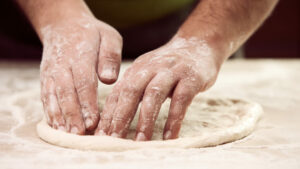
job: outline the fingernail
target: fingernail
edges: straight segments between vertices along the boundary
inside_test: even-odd
[[[58,126],[58,130],[63,131],[65,132],[66,130],[64,126]]]
[[[137,134],[136,140],[139,141],[146,141],[147,139],[144,133],[140,132]]]
[[[72,127],[70,132],[74,134],[77,134],[79,130],[78,129],[78,128],[74,126]]]
[[[111,136],[113,137],[120,138],[120,135],[116,133],[112,133]]]
[[[101,73],[101,77],[107,79],[111,79],[115,78],[114,68],[112,66],[108,65],[105,65],[107,66],[103,66],[105,67],[103,68]]]
[[[171,139],[171,131],[169,129],[164,135],[164,139]]]
[[[86,118],[85,121],[85,127],[88,128],[92,126],[93,125],[93,121],[89,118]]]

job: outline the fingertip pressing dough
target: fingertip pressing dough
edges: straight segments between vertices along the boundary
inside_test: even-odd
[[[68,133],[51,128],[47,123],[45,119],[38,123],[37,128],[37,133],[41,139],[51,144],[63,147],[84,150],[107,151],[122,151],[134,149],[151,148],[194,148],[214,146],[234,141],[242,138],[250,134],[254,129],[256,124],[263,112],[262,108],[259,104],[240,99],[218,98],[210,98],[199,95],[194,99],[189,108],[184,119],[178,139],[170,140],[162,140],[163,127],[167,118],[170,101],[169,99],[163,104],[156,123],[152,139],[151,141],[146,141],[140,142],[132,140],[135,134],[135,129],[137,124],[138,116],[137,114],[131,125],[128,135],[126,139],[121,139],[108,136],[100,136],[86,135],[82,136]],[[102,105],[108,93],[107,93],[99,97],[100,105]]]

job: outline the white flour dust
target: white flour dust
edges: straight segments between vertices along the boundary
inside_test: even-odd
[[[39,94],[39,68],[38,63],[0,63],[0,139],[0,160],[1,168],[22,168],[26,169],[39,168],[98,168],[112,169],[123,168],[190,168],[199,168],[199,166],[206,168],[240,168],[241,165],[245,168],[289,168],[294,169],[299,168],[300,139],[299,130],[299,98],[294,94],[300,92],[298,86],[300,79],[299,61],[278,61],[265,60],[261,61],[235,61],[226,63],[215,86],[204,95],[219,95],[237,97],[246,97],[262,104],[265,111],[263,118],[253,133],[244,139],[235,142],[214,147],[195,149],[183,149],[179,148],[134,150],[121,152],[104,152],[73,150],[50,145],[39,139],[35,131],[36,124],[42,119],[42,107]],[[123,65],[122,73],[127,66],[129,65]]]

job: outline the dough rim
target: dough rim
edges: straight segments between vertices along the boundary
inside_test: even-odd
[[[252,102],[246,101],[243,99],[238,99],[246,102],[251,105],[243,117],[238,123],[238,124],[228,128],[212,132],[202,132],[199,136],[193,137],[189,137],[179,138],[172,140],[160,140],[146,141],[140,142],[127,139],[123,139],[106,136],[95,136],[87,135],[81,136],[64,132],[62,131],[51,128],[47,123],[45,118],[38,123],[36,129],[37,133],[40,138],[46,142],[60,147],[76,149],[82,150],[107,151],[124,151],[137,149],[170,148],[195,148],[216,146],[222,144],[227,143],[241,139],[249,135],[254,129],[258,121],[263,113],[263,109],[259,104]]]

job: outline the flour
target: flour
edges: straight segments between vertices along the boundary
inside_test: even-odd
[[[14,63],[0,62],[0,155],[0,163],[1,169],[20,168],[29,169],[38,168],[51,169],[55,168],[70,169],[117,169],[121,168],[128,169],[142,168],[147,169],[159,168],[166,169],[170,168],[175,169],[183,168],[198,169],[199,167],[233,169],[242,166],[246,169],[263,169],[267,168],[279,169],[286,168],[299,169],[300,140],[299,129],[299,98],[295,93],[300,93],[298,85],[300,79],[299,66],[300,62],[295,60],[288,61],[276,60],[244,61],[240,60],[226,62],[217,82],[209,92],[200,95],[225,98],[226,96],[248,98],[263,105],[265,113],[252,134],[240,140],[214,147],[184,149],[180,148],[152,149],[141,149],[119,152],[86,151],[63,148],[46,143],[39,139],[35,131],[36,124],[42,119],[43,113],[39,89],[39,63]],[[121,74],[127,68],[129,64],[123,64]]]

